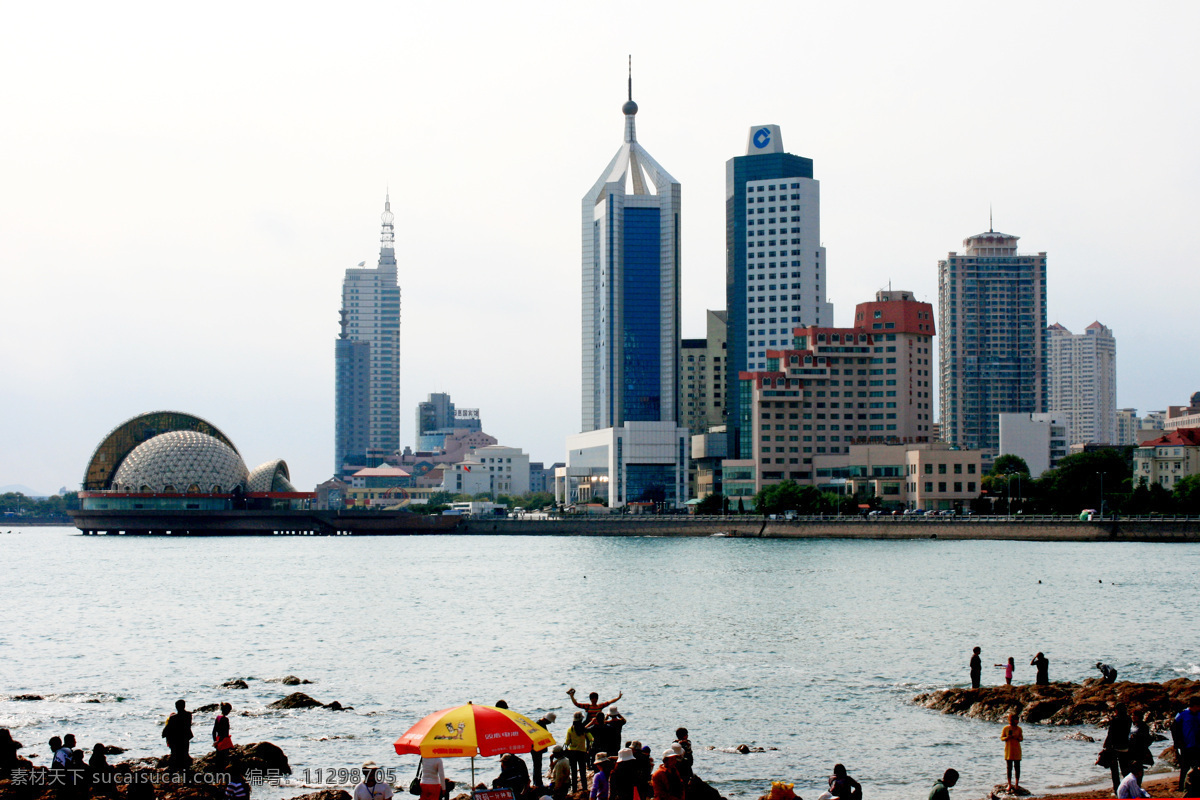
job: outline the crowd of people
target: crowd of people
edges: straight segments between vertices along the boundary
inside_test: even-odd
[[[547,770],[543,771],[543,750],[529,750],[533,765],[532,773],[521,756],[510,752],[500,758],[500,770],[490,789],[510,791],[514,800],[651,800],[721,800],[721,795],[694,772],[695,757],[687,728],[676,728],[675,738],[656,761],[649,746],[637,740],[622,740],[626,721],[615,705],[622,695],[603,702],[594,691],[581,703],[572,688],[567,694],[577,708],[562,741],[550,750]],[[1149,749],[1154,737],[1141,711],[1117,702],[1107,723],[1107,732],[1096,764],[1109,769],[1116,798],[1149,797],[1141,785],[1145,767],[1155,763]],[[109,748],[96,742],[88,760],[71,733],[49,739],[50,754],[39,784],[54,787],[57,795],[67,800],[97,796],[118,797],[114,766],[108,764]],[[1171,731],[1179,768],[1178,789],[1188,797],[1200,797],[1200,696],[1194,696],[1174,718]],[[221,703],[211,733],[217,768],[227,774],[222,789],[227,800],[247,800],[251,794],[245,771],[235,758],[224,758],[233,747],[230,726],[231,704]],[[171,772],[186,772],[192,768],[193,716],[180,699],[160,732],[170,750],[166,765]],[[447,778],[441,758],[422,758],[409,790],[423,800],[448,800],[455,783]],[[1001,732],[1009,793],[1020,791],[1023,732],[1017,714],[1011,714]],[[362,764],[362,780],[354,787],[353,800],[391,800],[394,792],[373,760]],[[827,788],[816,800],[862,800],[863,789],[842,764],[835,764]],[[0,780],[15,779],[23,763],[17,753],[24,746],[6,729],[0,729]],[[949,791],[960,779],[957,771],[949,768],[931,789],[928,800],[950,800]],[[1032,659],[1039,683],[1048,683],[1048,659],[1040,652]],[[977,686],[981,650],[975,646],[971,660],[972,685]],[[131,786],[126,797],[153,797],[152,788]],[[550,711],[536,721],[547,730],[558,717]],[[1011,683],[1014,658],[1004,663],[1006,683]],[[787,784],[789,798],[799,799]],[[486,791],[486,783],[473,788]],[[496,707],[508,708],[502,699]]]

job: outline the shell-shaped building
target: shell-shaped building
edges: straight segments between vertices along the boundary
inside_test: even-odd
[[[234,444],[220,430],[203,419],[182,412],[160,411],[142,414],[124,422],[107,435],[95,451],[87,467],[80,497],[85,509],[162,509],[215,510],[252,507],[272,507],[310,499],[310,493],[296,492],[285,460],[272,459],[250,471]]]

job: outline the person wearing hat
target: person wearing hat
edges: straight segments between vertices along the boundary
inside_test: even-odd
[[[609,774],[614,764],[605,752],[597,752],[595,756],[592,786],[589,800],[609,800]]]
[[[679,770],[681,760],[679,751],[672,749],[668,749],[662,753],[662,763],[652,776],[651,784],[655,800],[683,800],[685,784]]]
[[[635,740],[629,744],[632,749],[637,769],[638,779],[637,787],[640,798],[650,798],[652,794],[651,779],[654,768],[654,761],[651,755],[650,748]]]
[[[391,800],[393,793],[392,786],[378,779],[379,766],[372,759],[362,765],[363,780],[355,788],[353,795],[353,800]]]
[[[565,800],[571,789],[571,766],[563,745],[555,745],[550,755],[550,787],[554,800]]]
[[[599,716],[587,725],[588,730],[593,733],[594,741],[592,747],[592,753],[602,751],[608,753],[616,752],[620,749],[622,738],[621,734],[626,721],[615,705],[609,708],[607,714]]]
[[[572,723],[567,732],[565,740],[566,753],[570,764],[571,775],[572,793],[579,791],[581,787],[586,789],[586,778],[587,754],[593,739],[592,735],[587,729],[584,722],[584,712],[575,712]]]
[[[619,751],[609,779],[610,800],[634,800],[640,777],[640,767],[632,749],[624,748]]]
[[[533,783],[535,787],[540,789],[544,788],[543,780],[542,759],[544,748],[542,750],[530,749],[533,767]],[[545,729],[556,720],[556,714],[553,712],[549,712],[535,722],[537,725]]]

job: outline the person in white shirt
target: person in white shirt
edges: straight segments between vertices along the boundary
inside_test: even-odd
[[[1132,770],[1121,782],[1116,793],[1116,798],[1149,798],[1151,795],[1144,790],[1140,785],[1140,781],[1144,770],[1140,764],[1135,764]]]
[[[445,788],[445,774],[442,758],[422,758],[420,764],[420,776],[421,800],[440,800]]]
[[[393,789],[388,783],[378,780],[378,774],[379,766],[373,761],[367,761],[362,765],[363,779],[355,788],[353,795],[354,800],[393,800]]]

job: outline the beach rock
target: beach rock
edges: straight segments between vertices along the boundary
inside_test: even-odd
[[[193,714],[198,714],[207,713],[219,710],[219,703],[212,703],[201,706],[197,708],[193,709]]]
[[[325,707],[322,703],[301,692],[295,692],[286,697],[269,704],[269,708],[286,709]]]
[[[33,694],[20,694],[9,698],[13,701],[40,701],[44,699],[41,695]]]
[[[1097,739],[1078,731],[1074,731],[1063,735],[1062,740],[1072,740],[1088,742],[1095,742]]]
[[[291,800],[352,800],[351,796],[347,791],[339,789],[327,789],[320,791],[296,796]],[[459,795],[462,797],[469,797],[466,795]]]
[[[1158,758],[1159,763],[1175,768],[1179,766],[1174,745],[1166,747],[1159,755]]]
[[[353,707],[349,706],[342,706],[339,701],[334,701],[324,706],[326,709],[336,711],[344,711],[353,710]]]
[[[288,759],[279,747],[269,742],[259,742],[243,745],[239,745],[225,752],[230,759],[236,758],[246,770],[259,770],[265,773],[272,770],[285,775],[292,772]],[[219,772],[223,770],[218,768],[216,751],[211,751],[193,761],[193,768],[199,772]]]
[[[105,745],[105,748],[107,755],[119,755],[125,753],[126,749],[122,747],[113,745]]]
[[[238,689],[248,689],[248,684],[243,679],[236,679],[227,681],[221,684],[221,688]]]
[[[1027,797],[1032,794],[1023,787],[1015,787],[1010,791],[1007,784],[996,784],[989,796],[995,800],[1004,800],[1005,798],[1022,797]]]
[[[1161,725],[1172,717],[1193,696],[1200,696],[1200,683],[1186,678],[1176,678],[1160,684],[1124,682],[1105,684],[1090,679],[1083,684],[1055,683],[1043,686],[1033,685],[951,689],[918,695],[912,702],[945,713],[1001,722],[1010,714],[1017,713],[1024,722],[1060,725],[1102,724],[1109,714],[1113,703],[1124,702],[1131,708],[1142,708],[1148,721]]]
[[[273,682],[291,686],[312,684],[313,682],[307,679],[302,679],[294,675],[289,675],[282,678],[277,678],[267,679],[267,682]]]

